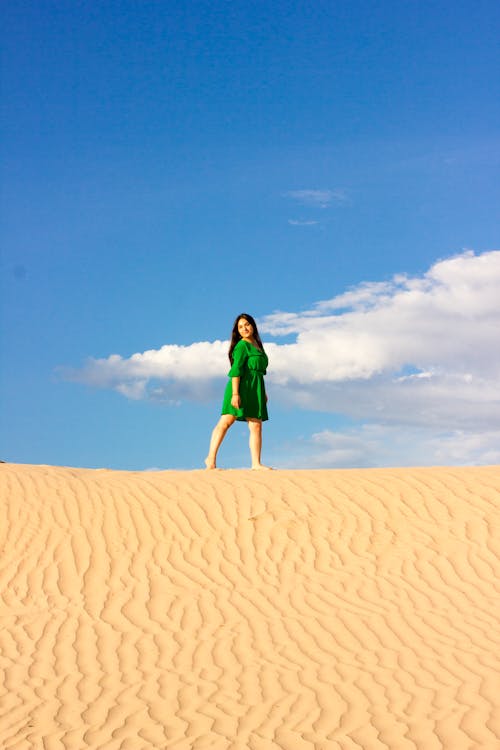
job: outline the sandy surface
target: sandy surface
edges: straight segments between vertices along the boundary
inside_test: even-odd
[[[6,464],[0,466],[1,512],[0,749],[5,750],[144,750],[149,749],[320,750],[483,750],[500,748],[499,524],[500,468],[309,471],[124,472]]]

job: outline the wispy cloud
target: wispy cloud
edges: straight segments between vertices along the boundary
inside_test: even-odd
[[[307,206],[311,206],[324,209],[329,207],[333,203],[342,203],[346,201],[347,197],[347,192],[343,189],[338,188],[336,189],[304,189],[287,191],[282,195]]]
[[[322,300],[304,312],[278,311],[259,319],[260,334],[295,337],[291,343],[265,343],[271,362],[267,380],[271,397],[296,408],[346,416],[380,432],[368,438],[367,430],[333,437],[315,438],[316,455],[340,461],[342,452],[348,460],[373,461],[380,456],[384,440],[393,440],[392,456],[403,439],[397,434],[415,435],[426,433],[420,444],[431,446],[436,460],[445,462],[455,450],[456,456],[497,456],[491,443],[478,445],[479,434],[495,435],[500,429],[500,350],[497,339],[500,328],[500,250],[477,255],[469,251],[437,262],[421,277],[398,275],[385,282],[365,282],[330,299]],[[115,354],[103,359],[89,359],[82,368],[64,371],[67,378],[97,387],[113,389],[132,399],[144,398],[176,404],[184,400],[206,400],[219,395],[228,368],[227,342],[217,341],[180,346],[168,345],[125,358]]]
[[[290,219],[289,218],[288,223],[293,226],[313,226],[318,225],[319,222],[315,220],[304,220],[294,219]]]
[[[471,431],[459,430],[436,430],[431,427],[413,427],[365,423],[346,430],[334,431],[327,429],[314,434],[308,438],[289,442],[273,456],[274,462],[284,468],[337,468],[391,466],[409,466],[492,465],[500,463],[500,430]]]

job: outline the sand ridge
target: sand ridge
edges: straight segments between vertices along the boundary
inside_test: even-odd
[[[499,630],[500,467],[256,472],[247,471],[131,472],[4,464],[0,466],[1,520],[0,616],[1,620],[0,748],[7,750],[149,750],[153,749],[283,750],[496,750],[500,747],[499,676],[500,635]]]

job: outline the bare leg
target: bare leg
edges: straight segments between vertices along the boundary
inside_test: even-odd
[[[252,469],[269,469],[271,468],[261,464],[262,434],[262,421],[257,419],[252,419],[248,418],[247,420],[250,434],[249,437],[249,442],[252,464]]]
[[[209,452],[205,460],[206,469],[216,469],[216,463],[217,453],[222,442],[229,428],[237,420],[231,415],[226,414],[222,416],[212,432],[209,449]]]

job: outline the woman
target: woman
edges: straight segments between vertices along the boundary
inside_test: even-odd
[[[268,363],[268,358],[264,350],[255,321],[251,315],[242,312],[235,320],[229,349],[229,358],[231,365],[228,375],[230,379],[225,390],[222,407],[222,416],[212,433],[208,455],[205,461],[206,469],[215,469],[218,450],[228,430],[235,421],[247,421],[249,429],[249,442],[252,464],[252,469],[270,469],[261,464],[262,430],[262,422],[268,420],[267,399],[264,383],[264,377]]]

